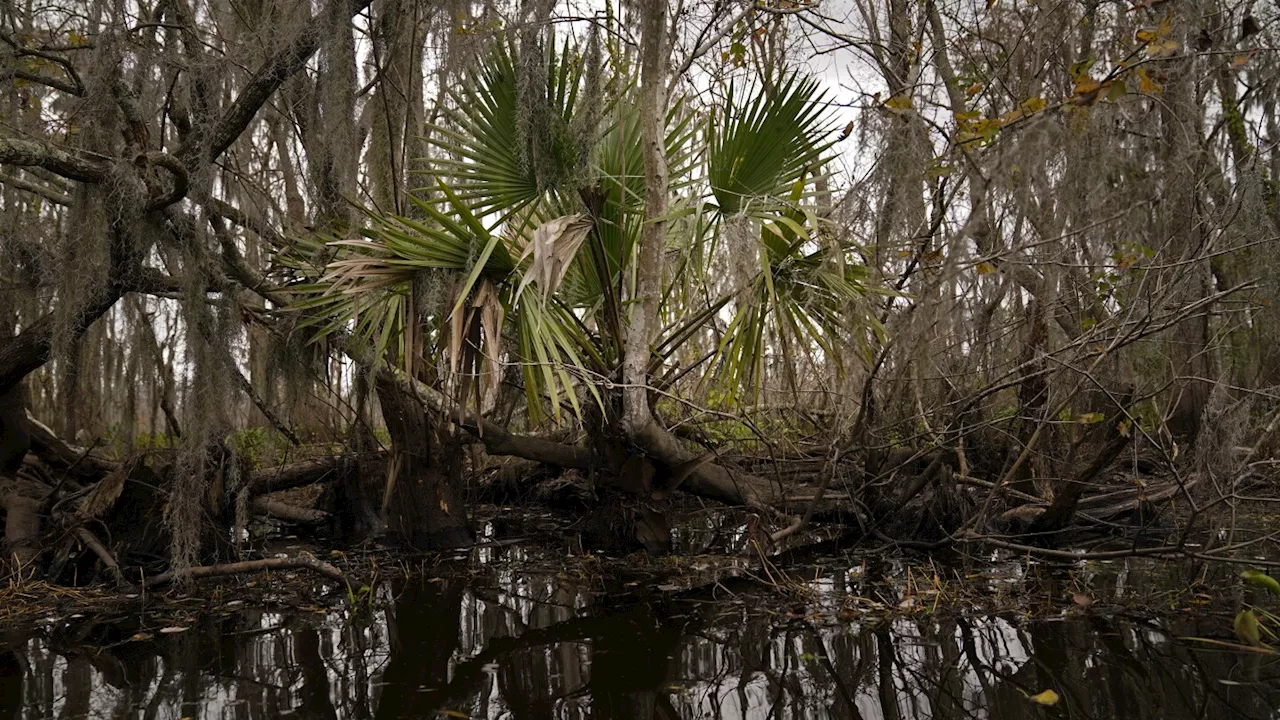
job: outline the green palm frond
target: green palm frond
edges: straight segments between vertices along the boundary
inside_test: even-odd
[[[832,145],[826,108],[815,81],[793,76],[778,84],[772,93],[756,89],[740,99],[737,90],[731,87],[721,123],[715,113],[707,126],[708,146],[708,175],[712,191],[723,215],[731,216],[743,211],[753,199],[786,196],[795,181],[806,174],[807,169],[821,164],[822,156]]]
[[[817,365],[821,359],[841,365],[842,340],[851,339],[855,330],[875,324],[875,319],[859,312],[859,299],[874,291],[864,283],[868,274],[863,266],[844,262],[845,249],[818,242],[809,228],[819,227],[820,220],[805,208],[795,208],[759,225],[760,270],[736,297],[736,306],[716,351],[716,379],[733,400],[755,402],[769,351],[782,352],[786,367],[795,368],[802,361]]]
[[[563,188],[574,175],[578,162],[578,150],[573,133],[572,121],[583,69],[575,50],[567,43],[558,53],[553,45],[548,54],[545,84],[527,89],[533,99],[527,104],[521,102],[520,61],[515,48],[507,42],[498,42],[486,58],[450,96],[453,107],[445,113],[444,121],[430,126],[430,141],[442,155],[431,159],[431,175],[446,178],[452,190],[480,216],[498,212],[503,220]],[[428,192],[434,188],[418,188],[417,193]]]

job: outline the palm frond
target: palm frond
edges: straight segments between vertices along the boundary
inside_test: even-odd
[[[708,178],[722,215],[731,216],[739,213],[754,199],[786,196],[794,182],[806,173],[807,168],[820,164],[822,156],[831,146],[828,115],[815,81],[793,76],[778,84],[772,94],[757,88],[741,97],[735,88],[731,87],[722,122],[714,112],[707,128],[708,144]]]
[[[429,126],[431,143],[440,155],[429,159],[431,176],[446,178],[457,197],[469,204],[475,214],[483,216],[498,212],[501,221],[557,191],[572,177],[577,164],[577,151],[571,127],[574,108],[582,78],[582,64],[568,43],[558,52],[550,48],[544,85],[529,90],[536,95],[536,107],[523,107],[520,95],[520,60],[514,47],[509,42],[499,42],[480,65],[457,90],[450,93],[452,105],[442,122]],[[419,194],[432,188],[418,188]]]

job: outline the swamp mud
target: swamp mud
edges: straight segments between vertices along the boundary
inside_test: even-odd
[[[1195,563],[1130,558],[1103,562],[1057,563],[998,553],[977,557],[890,556],[823,545],[801,562],[753,564],[694,552],[722,539],[720,518],[696,513],[675,523],[675,555],[667,558],[586,556],[556,541],[550,518],[529,514],[513,527],[484,523],[485,546],[414,560],[362,559],[383,580],[348,588],[299,572],[201,585],[188,595],[135,596],[105,612],[76,611],[74,600],[7,624],[0,639],[0,718],[408,718],[999,718],[1196,719],[1280,717],[1280,657],[1232,644],[1231,618],[1244,592],[1229,572]],[[5,591],[9,612],[24,598],[20,586]],[[282,540],[276,551],[300,552]]]

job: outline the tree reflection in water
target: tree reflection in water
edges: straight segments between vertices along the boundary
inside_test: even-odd
[[[1280,717],[1280,663],[1269,657],[1198,646],[1178,638],[1223,632],[1220,618],[1209,628],[1187,618],[1176,624],[1082,614],[1025,622],[1002,616],[918,616],[887,621],[837,621],[796,608],[768,606],[766,594],[672,599],[623,598],[558,576],[502,569],[482,578],[403,582],[382,587],[372,610],[292,614],[249,611],[207,617],[185,633],[130,640],[141,628],[137,619],[78,620],[4,635],[0,656],[0,718],[111,717],[166,718],[382,718],[423,717],[664,719],[669,718],[1014,718],[1183,719]],[[1062,697],[1055,707],[1038,707],[1027,697],[1051,688]],[[839,584],[828,580],[813,587],[838,597]]]

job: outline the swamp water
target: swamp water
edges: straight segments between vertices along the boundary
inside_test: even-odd
[[[836,552],[796,567],[706,584],[694,576],[712,562],[685,556],[679,578],[664,561],[635,560],[601,564],[543,544],[482,547],[417,568],[406,580],[401,570],[366,594],[333,589],[307,597],[232,592],[108,616],[58,616],[1,631],[0,718],[637,718],[859,718],[883,720],[926,718],[1036,718],[1159,719],[1280,718],[1280,657],[1240,651],[1203,640],[1230,640],[1231,600],[1198,593],[1195,567],[1129,559],[1107,563],[1044,565],[1001,556],[963,559],[953,566]],[[1056,703],[1037,703],[1046,689],[1057,693]]]

